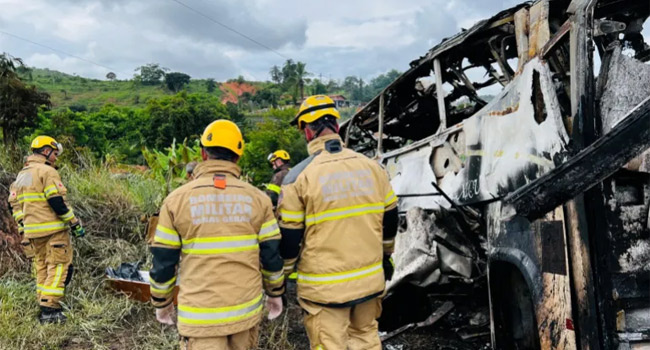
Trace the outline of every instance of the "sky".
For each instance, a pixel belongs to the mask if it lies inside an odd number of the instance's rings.
[[[86,77],[104,79],[109,70],[115,72],[119,80],[132,78],[135,68],[147,63],[158,63],[172,71],[184,72],[195,78],[212,78],[221,81],[241,75],[250,80],[270,80],[269,71],[273,65],[281,65],[289,58],[307,63],[307,70],[315,77],[338,79],[353,75],[367,79],[392,69],[407,70],[409,62],[421,56],[443,39],[520,2],[516,0],[357,0],[348,1],[332,0],[326,2],[297,0],[0,0],[0,31],[14,35],[58,50],[51,50],[0,32],[0,51],[23,59],[28,66],[57,70]],[[254,42],[234,33],[205,17],[211,18],[251,38]]]

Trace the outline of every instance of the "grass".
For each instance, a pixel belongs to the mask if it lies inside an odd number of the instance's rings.
[[[76,160],[77,167],[66,163],[59,169],[69,193],[67,198],[89,232],[86,237],[73,240],[75,273],[71,284],[67,287],[64,307],[69,321],[63,325],[40,325],[37,320],[38,308],[35,291],[35,282],[28,262],[23,259],[14,259],[14,267],[0,279],[0,350],[16,349],[27,350],[82,349],[115,350],[176,349],[178,345],[178,334],[175,327],[161,325],[155,319],[155,310],[150,304],[133,301],[109,288],[104,276],[105,267],[115,267],[124,262],[142,261],[145,268],[150,267],[150,256],[147,252],[142,216],[156,211],[162,199],[163,186],[143,174],[112,174],[106,166],[81,158]],[[279,320],[263,322],[260,334],[259,350],[284,350],[305,349],[308,345],[300,323],[301,317],[299,307],[294,302]],[[7,158],[0,155],[0,169],[7,169]]]
[[[27,80],[51,95],[51,100],[54,108],[76,106],[84,106],[89,109],[100,108],[108,102],[119,106],[143,107],[148,99],[164,96],[172,93],[161,85],[152,86],[136,85],[131,81],[123,80],[110,81],[84,78],[46,69],[34,68],[31,74],[32,81]],[[206,79],[194,79],[185,88],[189,93],[198,92],[207,93]],[[222,93],[218,86],[211,94],[220,97]],[[133,77],[121,77],[121,79],[129,79]]]

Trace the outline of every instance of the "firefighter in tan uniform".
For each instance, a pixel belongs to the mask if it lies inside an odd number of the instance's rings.
[[[274,173],[270,183],[266,185],[266,193],[271,198],[274,209],[275,210],[281,190],[281,185],[284,178],[288,173],[290,169],[290,154],[284,150],[278,150],[268,155],[270,156],[267,157],[273,168]]]
[[[203,162],[199,163],[194,171],[194,180],[172,192],[163,202],[152,246],[153,266],[150,275],[152,302],[156,309],[159,322],[171,324],[176,321],[181,338],[181,349],[253,349],[257,347],[258,326],[261,320],[265,293],[271,313],[276,315],[281,312],[284,289],[283,260],[279,254],[280,232],[269,198],[261,191],[240,179],[240,169],[236,163],[243,152],[243,139],[239,128],[232,122],[218,119],[206,128],[201,139]],[[177,322],[173,302],[173,292],[175,284],[179,285]]]
[[[9,204],[23,238],[21,243],[28,258],[34,258],[37,283],[37,295],[40,307],[39,319],[42,323],[65,322],[66,318],[62,312],[60,302],[64,296],[66,286],[71,280],[73,269],[72,263],[73,253],[70,238],[70,230],[77,237],[85,236],[85,231],[71,209],[66,205],[65,198],[67,191],[57,171],[53,166],[63,149],[61,145],[49,136],[37,136],[30,145],[33,154],[28,157],[25,167],[18,174],[16,180],[10,187]]]
[[[292,273],[297,266],[297,292],[300,305],[305,311],[304,321],[312,349],[342,350],[381,349],[377,320],[381,313],[381,301],[386,279],[390,279],[392,272],[390,257],[397,228],[398,215],[396,205],[397,199],[391,187],[387,174],[379,164],[358,153],[344,147],[338,133],[337,121],[340,117],[332,100],[328,96],[318,95],[306,99],[294,121],[303,132],[308,142],[309,157],[294,167],[284,179],[279,207],[282,236],[281,253],[285,262],[285,274]]]

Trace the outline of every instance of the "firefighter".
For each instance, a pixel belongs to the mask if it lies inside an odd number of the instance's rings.
[[[293,122],[303,132],[308,144],[309,157],[294,167],[284,179],[279,204],[280,225],[282,234],[281,253],[284,259],[284,274],[292,273],[297,266],[297,291],[299,303],[305,312],[304,322],[312,349],[381,349],[377,320],[381,313],[381,301],[386,279],[390,279],[392,272],[390,260],[398,224],[397,200],[385,171],[379,164],[358,153],[344,147],[338,132],[337,121],[340,117],[333,101],[327,96],[317,95],[306,98]]]
[[[278,198],[281,190],[281,185],[284,178],[290,169],[290,154],[284,150],[278,150],[270,154],[266,157],[273,167],[274,173],[270,183],[266,185],[266,189],[265,191],[272,201],[274,209],[277,205]]]
[[[280,232],[269,198],[261,191],[240,179],[240,167],[236,164],[243,152],[244,142],[239,128],[232,122],[218,119],[208,126],[201,137],[202,160],[193,171],[194,180],[173,191],[163,202],[152,246],[153,264],[150,275],[152,301],[159,322],[169,324],[177,323],[178,331],[181,336],[181,349],[256,349],[258,328],[262,315],[264,291],[267,297],[266,304],[270,311],[269,318],[274,318],[281,312],[284,289],[283,262],[279,254]],[[174,286],[179,283],[177,318],[173,304]]]
[[[62,312],[60,303],[64,296],[66,287],[70,282],[73,271],[72,261],[73,253],[70,237],[70,232],[77,237],[84,237],[85,230],[73,211],[66,203],[65,199],[67,191],[54,165],[57,159],[63,151],[62,145],[49,136],[38,136],[31,143],[32,154],[28,157],[25,166],[18,174],[16,180],[10,187],[9,204],[22,236],[21,242],[26,256],[33,259],[36,274],[38,302],[40,306],[39,321],[43,323],[66,322],[66,317]]]

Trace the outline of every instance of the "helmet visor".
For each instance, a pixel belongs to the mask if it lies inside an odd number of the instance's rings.
[[[63,152],[63,145],[60,143],[57,142],[54,144],[56,148],[57,153],[58,151],[58,156],[62,156],[61,155]]]

